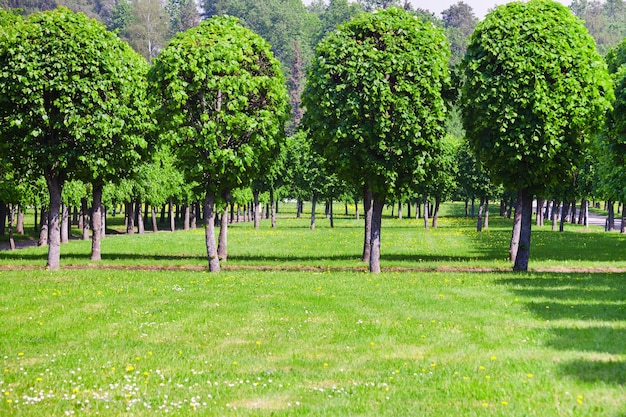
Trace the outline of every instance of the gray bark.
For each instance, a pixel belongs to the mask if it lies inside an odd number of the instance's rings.
[[[318,196],[314,194],[312,200],[311,219],[310,225],[310,229],[313,230],[315,229],[316,213],[317,197]]]
[[[90,240],[90,223],[89,214],[88,203],[86,198],[82,198],[81,201],[82,226],[82,240]]]
[[[517,201],[515,207],[513,227],[511,240],[510,247],[510,261],[514,263],[516,262],[516,256],[517,256],[520,239],[522,216],[522,192],[521,189],[518,193]]]
[[[138,233],[140,234],[144,234],[145,232],[145,228],[144,219],[141,208],[142,208],[142,204],[138,198],[135,204],[135,208],[137,221]]]
[[[371,232],[373,211],[372,202],[372,193],[368,186],[364,190],[364,243],[362,257],[362,261],[369,263],[371,256]]]
[[[152,204],[151,206],[151,213],[152,229],[154,233],[158,232],[158,226],[156,209]]]
[[[47,268],[50,270],[60,270],[60,250],[61,246],[60,237],[60,209],[64,180],[57,175],[46,171],[45,175],[50,197],[50,205],[48,213],[48,253]]]
[[[22,209],[22,205],[18,205],[17,208],[17,216],[16,233],[23,235],[24,235],[24,213]]]
[[[209,269],[210,272],[220,272],[220,265],[215,240],[215,195],[207,192],[204,205],[205,221],[206,226],[205,233],[205,237]]]
[[[9,244],[10,250],[15,250],[16,247],[14,238],[13,233],[13,226],[14,220],[15,206],[10,204],[7,208],[8,216],[8,226]]]
[[[41,220],[40,222],[41,224],[39,237],[38,246],[46,246],[48,243],[48,212],[46,208],[47,207],[42,207],[41,212]]]
[[[102,194],[103,186],[94,184],[93,189],[92,222],[93,220],[92,242],[91,261],[101,261],[101,243],[103,223],[102,220],[103,216],[102,203]]]
[[[374,196],[372,203],[372,211],[370,251],[369,269],[371,273],[378,273],[381,271],[380,260],[381,232],[382,213],[384,206],[384,200],[378,196]]]
[[[69,220],[69,213],[68,208],[65,204],[61,204],[61,243],[68,243],[69,241],[69,231],[70,227]]]
[[[218,242],[217,254],[220,261],[227,261],[227,243],[228,221],[228,213],[227,209],[228,207],[227,205],[221,210],[220,217],[220,230]]]
[[[522,198],[522,214],[519,244],[516,258],[513,270],[516,271],[528,271],[528,266],[530,254],[531,231],[532,219],[532,211],[533,193],[528,189],[521,190]]]
[[[260,210],[259,195],[260,191],[258,190],[254,190],[253,192],[254,208],[254,228],[258,230],[260,223],[260,217],[261,215]]]

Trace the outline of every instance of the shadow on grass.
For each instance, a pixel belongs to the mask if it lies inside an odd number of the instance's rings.
[[[557,366],[561,375],[573,377],[586,382],[626,385],[626,361],[611,355],[626,355],[626,274],[621,273],[617,274],[568,274],[544,273],[531,275],[509,276],[498,281],[517,295],[527,299],[526,306],[533,315],[546,322],[549,326],[545,346],[564,351],[582,352],[580,358],[562,363]],[[574,324],[563,325],[562,321],[575,321]]]

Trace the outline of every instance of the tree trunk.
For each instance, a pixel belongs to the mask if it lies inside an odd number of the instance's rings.
[[[107,224],[106,220],[107,208],[103,205],[102,204],[101,211],[101,231],[100,236],[101,234],[101,239],[104,239],[106,236],[106,224]]]
[[[41,215],[40,224],[41,224],[39,237],[38,246],[44,246],[48,244],[48,212],[45,206],[42,206],[41,211]]]
[[[270,203],[269,203],[271,207],[271,228],[276,228],[276,215],[278,210],[277,203],[276,205],[274,199],[275,197],[273,188],[270,188],[270,193],[269,191],[270,197]]]
[[[61,206],[61,224],[60,228],[61,238],[61,243],[69,243],[69,227],[70,229],[69,220],[69,216],[68,207],[62,203]]]
[[[485,199],[485,204],[483,216],[483,229],[487,229],[489,226],[489,199],[487,196]]]
[[[472,197],[471,202],[471,216],[472,218],[475,217],[475,199],[476,198]]]
[[[514,207],[517,207],[517,203],[515,199],[513,198],[511,198],[509,202],[507,211],[506,216],[506,218],[510,219],[512,216],[512,212]]]
[[[310,229],[313,230],[315,229],[315,222],[317,198],[317,194],[313,194],[312,200],[311,219],[310,225]]]
[[[21,234],[19,235],[24,235],[24,213],[22,209],[22,205],[18,205],[17,208],[17,216],[16,233]]]
[[[334,228],[334,220],[333,205],[333,201],[332,198],[329,202],[329,213],[330,227],[333,228]]]
[[[190,206],[186,203],[183,207],[183,217],[184,215],[183,222],[183,228],[184,230],[188,230],[192,227],[190,227],[191,213]],[[228,206],[226,206],[227,210]],[[228,219],[226,216],[226,220]]]
[[[220,265],[215,242],[215,229],[214,231],[215,223],[215,195],[207,192],[204,205],[205,221],[206,227],[205,232],[205,236],[209,268],[209,272],[220,272]]]
[[[349,215],[348,206],[348,202],[346,201],[344,201],[345,207],[345,216],[347,217]]]
[[[5,202],[1,200],[0,201],[0,236],[4,236],[6,232],[5,230],[6,226],[7,214],[7,206]]]
[[[126,229],[126,233],[131,235],[135,233],[134,227],[135,227],[134,223],[135,219],[133,207],[133,202],[129,201],[125,203],[125,209]]]
[[[578,220],[578,224],[581,225],[585,224],[585,218],[586,214],[585,212],[585,208],[587,204],[587,200],[584,198],[582,199],[581,200],[581,204],[580,204]]]
[[[521,189],[518,193],[518,196],[515,208],[513,227],[511,240],[510,247],[510,261],[516,264],[516,258],[518,253],[518,249],[520,241],[522,214],[523,207],[522,206],[522,192]]]
[[[384,206],[384,198],[381,198],[377,195],[373,196],[372,209],[371,234],[370,247],[371,245],[370,253],[369,268],[371,273],[378,273],[381,271],[380,262],[381,231],[382,213]]]
[[[227,262],[227,244],[228,222],[227,214],[228,204],[221,210],[220,217],[220,231],[219,235],[217,252],[219,261]]]
[[[589,201],[587,200],[583,200],[585,201],[584,210],[584,225],[587,229],[589,225],[588,221],[589,217]]]
[[[482,230],[483,224],[483,220],[482,215],[483,217],[484,201],[484,197],[480,197],[477,220],[477,232],[481,232]]]
[[[359,209],[358,201],[355,199],[354,203],[355,207],[355,217],[358,222],[360,220],[360,216]]]
[[[152,225],[152,229],[154,233],[158,232],[158,226],[156,209],[154,205],[151,205],[151,215]]]
[[[260,223],[260,215],[261,217],[259,198],[260,191],[258,190],[253,190],[254,213],[254,227],[255,229],[259,229]]]
[[[38,231],[38,211],[36,203],[33,207],[34,213],[33,219],[34,221],[34,232],[37,233]],[[1,201],[0,204],[2,204]]]
[[[536,226],[542,226],[543,224],[543,208],[544,200],[538,197],[537,199],[536,212]]]
[[[161,207],[160,216],[160,220],[159,220],[162,225],[165,221],[165,218],[166,204],[163,204]]]
[[[523,189],[521,193],[522,195],[522,215],[520,236],[518,250],[513,270],[516,271],[527,271],[529,262],[531,237],[532,213],[533,193],[528,189]]]
[[[88,203],[87,198],[83,197],[81,200],[81,204],[82,226],[82,240],[90,240],[90,223]]]
[[[232,202],[230,202],[229,206],[230,210],[229,221],[230,224],[234,223],[235,219],[235,204]]]
[[[439,211],[440,207],[441,199],[438,195],[436,198],[435,196],[435,205],[432,220],[432,227],[437,229],[438,225]]]
[[[553,200],[552,205],[552,210],[551,214],[552,222],[551,228],[552,232],[557,230],[557,226],[559,209],[559,202],[556,201],[558,200]]]
[[[91,261],[101,261],[101,248],[102,226],[102,197],[103,185],[99,184],[93,184],[93,189],[92,194],[93,194],[92,217],[93,227],[92,236],[92,240]]]
[[[500,217],[504,217],[506,216],[506,212],[507,206],[506,201],[503,199],[501,199],[500,202],[500,213],[499,211]]]
[[[173,199],[171,196],[169,199],[169,212],[168,210],[169,215],[168,215],[170,226],[170,231],[173,232],[175,231],[175,219],[174,212]]]
[[[559,228],[559,231],[562,232],[564,231],[564,224],[566,220],[568,212],[569,212],[570,202],[566,200],[564,200],[562,205],[561,212],[561,216]]]
[[[608,213],[606,230],[609,231],[614,231],[615,229],[615,218],[614,207],[614,203],[612,200],[608,200],[607,203],[607,209]]]
[[[624,206],[622,204],[621,216],[620,233],[624,234],[625,232],[626,234],[626,223],[625,225],[626,219],[626,210],[624,210]]]
[[[13,226],[14,218],[15,206],[13,205],[9,205],[8,207],[7,205],[8,219],[8,226],[9,244],[10,250],[15,250],[16,246],[15,247],[15,242],[13,234]]]
[[[407,218],[410,219],[411,217],[411,205],[410,198],[407,202]]]
[[[465,213],[465,217],[468,218],[469,216],[469,199],[466,198],[464,203]]]
[[[364,190],[364,194],[363,198],[364,202],[364,243],[362,257],[362,262],[366,262],[369,263],[371,258],[371,235],[373,211],[372,198],[372,193],[370,188],[367,185]]]
[[[144,218],[142,212],[142,205],[141,201],[137,198],[135,205],[136,214],[137,220],[138,233],[140,234],[144,234],[145,233],[145,229]]]
[[[296,214],[296,218],[301,218],[303,204],[302,200],[298,199],[297,198]]]
[[[402,203],[400,200],[398,203],[398,219],[402,219]]]
[[[60,238],[60,211],[62,192],[64,181],[59,176],[46,171],[46,180],[50,196],[50,204],[48,214],[48,253],[47,268],[50,270],[60,270],[60,249],[61,245]]]
[[[427,231],[429,228],[428,219],[429,221],[429,204],[428,199],[425,195],[424,200],[424,217],[423,215],[424,221],[424,226]]]

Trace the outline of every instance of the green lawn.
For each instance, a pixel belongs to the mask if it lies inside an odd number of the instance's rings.
[[[626,272],[608,272],[626,267],[626,239],[619,234],[590,231],[571,225],[564,233],[550,232],[549,227],[534,229],[531,266],[536,272],[512,273],[507,259],[510,221],[493,218],[489,230],[476,234],[471,219],[443,218],[439,229],[425,232],[420,221],[385,219],[383,227],[382,275],[367,274],[358,259],[361,251],[361,223],[344,217],[331,230],[322,215],[315,232],[308,229],[308,219],[280,218],[276,231],[265,220],[257,232],[248,224],[235,224],[230,228],[228,269],[219,274],[207,274],[203,231],[109,236],[103,242],[103,264],[117,269],[89,268],[89,242],[74,241],[62,247],[62,272],[45,271],[46,248],[0,251],[0,331],[1,391],[0,415],[30,416],[69,415],[300,415],[331,416],[626,416]],[[537,271],[550,268],[563,272]]]

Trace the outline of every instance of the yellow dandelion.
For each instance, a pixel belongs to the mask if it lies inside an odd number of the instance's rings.
[[[126,370],[127,372],[131,372],[135,370],[134,366],[131,365],[127,365]]]
[[[508,405],[508,402],[507,401],[503,401],[500,403],[504,406]]]

